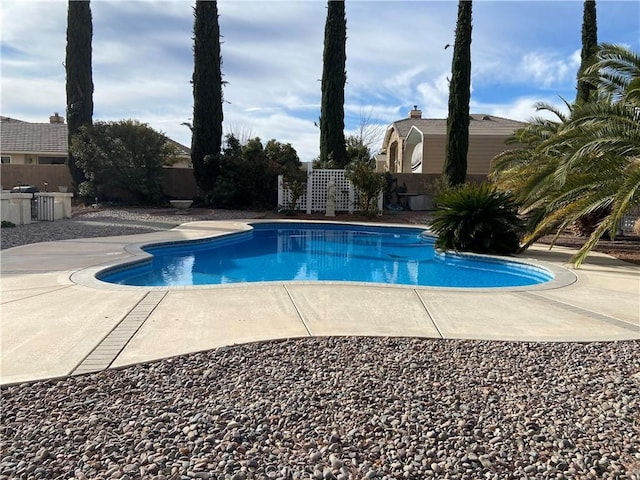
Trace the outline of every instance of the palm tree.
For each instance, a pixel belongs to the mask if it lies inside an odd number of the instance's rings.
[[[620,46],[604,44],[599,50],[594,64],[585,70],[584,79],[597,87],[598,96],[592,102],[571,106],[570,115],[562,118],[560,123],[546,125],[548,130],[535,123],[518,132],[523,140],[527,132],[533,133],[530,149],[519,156],[515,153],[504,154],[494,160],[493,175],[497,182],[511,182],[511,188],[518,189],[518,197],[528,209],[538,208],[539,214],[530,234],[525,238],[525,248],[544,235],[554,231],[559,235],[579,219],[593,217],[599,219],[588,239],[572,260],[576,266],[580,265],[601,237],[608,232],[612,238],[623,215],[632,207],[640,203],[640,56]],[[537,177],[532,173],[538,167],[541,172]]]
[[[601,97],[606,97],[612,102],[628,102],[640,104],[640,56],[629,49],[615,44],[603,43],[599,49],[594,63],[584,71],[584,79],[596,87]]]
[[[584,245],[572,260],[576,266],[580,265],[601,237],[608,232],[613,239],[620,221],[631,207],[640,204],[640,103],[619,102],[615,103],[600,100],[574,110],[574,116],[563,131],[548,142],[548,146],[557,146],[563,151],[554,174],[559,189],[546,207],[546,215],[525,241],[528,245],[553,229],[560,233],[578,219],[591,215],[601,219]]]
[[[517,146],[500,154],[492,159],[490,178],[501,190],[512,192],[514,197],[521,206],[521,212],[528,220],[528,231],[534,230],[543,217],[547,207],[549,198],[553,196],[559,185],[554,180],[554,175],[560,158],[555,150],[542,148],[549,139],[555,138],[569,120],[572,106],[565,102],[569,112],[569,116],[553,105],[540,102],[535,105],[538,112],[547,111],[555,116],[555,120],[549,119],[539,116],[530,120],[528,124],[517,130],[507,144]]]

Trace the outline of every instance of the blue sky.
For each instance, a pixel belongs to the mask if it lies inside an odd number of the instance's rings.
[[[319,131],[314,124],[320,114],[320,85],[326,1],[268,1],[219,0],[218,4],[223,56],[225,132],[244,138],[276,139],[294,145],[302,161],[310,161],[318,155]],[[356,132],[363,123],[380,125],[381,130],[393,121],[406,117],[413,105],[418,105],[425,117],[446,118],[452,48],[443,48],[453,42],[458,1],[381,1],[347,0],[347,84],[345,92],[345,133]],[[188,146],[191,132],[180,124],[191,120],[193,102],[190,81],[193,69],[192,44],[193,2],[182,0],[92,0],[93,42],[94,120],[138,119]],[[563,97],[573,101],[581,47],[582,1],[475,1],[473,7],[472,74],[471,112],[497,115],[524,121],[536,115],[533,105],[540,100],[561,106]],[[65,56],[67,1],[1,0],[1,115],[42,123],[54,112],[65,113]],[[622,44],[640,52],[640,1],[597,1],[598,41]]]

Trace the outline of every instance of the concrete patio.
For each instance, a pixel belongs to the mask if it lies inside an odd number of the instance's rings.
[[[172,230],[139,235],[82,239],[33,244],[2,251],[0,288],[1,300],[1,384],[9,384],[85,373],[240,343],[309,336],[412,336],[430,338],[530,341],[608,341],[640,339],[640,267],[594,252],[578,271],[565,268],[572,253],[569,249],[534,246],[522,258],[542,263],[556,273],[556,280],[548,285],[524,288],[462,290],[337,283],[272,283],[223,286],[166,288],[117,286],[95,280],[94,274],[107,266],[130,260],[141,253],[140,244],[205,238],[250,228],[247,221],[190,222]]]

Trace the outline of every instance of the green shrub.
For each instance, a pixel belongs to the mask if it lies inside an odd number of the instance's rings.
[[[295,150],[290,144],[283,144],[273,139],[269,141],[265,147],[258,136],[242,144],[233,134],[226,136],[222,154],[215,157],[211,156],[205,157],[205,161],[216,161],[220,164],[219,174],[209,195],[210,202],[215,206],[221,208],[230,208],[275,209],[277,205],[277,178],[279,174],[286,174],[300,169],[301,164]]]
[[[3,220],[2,222],[1,220],[1,228],[12,228],[16,227],[16,224],[10,221]]]
[[[111,122],[98,122],[80,127],[80,132],[72,137],[71,150],[77,165],[83,172],[88,181],[79,185],[79,195],[86,200],[93,201],[96,196],[102,201],[107,200],[131,201],[148,204],[158,203],[163,197],[162,186],[162,167],[176,155],[176,148],[165,135],[136,120],[122,120]]]
[[[485,184],[466,184],[443,192],[435,198],[435,217],[431,225],[432,231],[437,234],[436,249],[495,254],[511,254],[519,250],[521,236],[524,229],[524,222],[518,215],[518,206],[510,194],[499,190],[494,185]]]
[[[289,208],[290,214],[295,214],[298,207],[298,200],[306,193],[307,187],[307,173],[296,166],[287,170],[283,175],[284,183],[291,193],[291,203]]]
[[[346,178],[359,190],[360,198],[360,208],[367,214],[375,214],[377,211],[377,201],[379,193],[385,188],[386,182],[384,174],[376,172],[374,168],[375,162],[368,160],[356,160],[348,165],[346,169]]]

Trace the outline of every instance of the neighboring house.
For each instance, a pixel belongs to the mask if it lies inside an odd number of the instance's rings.
[[[386,170],[392,173],[409,173],[442,174],[446,149],[446,119],[423,119],[421,111],[415,105],[408,118],[394,122],[387,129],[384,139],[381,154],[384,159]],[[521,122],[500,117],[482,114],[472,114],[469,127],[469,146],[467,158],[467,175],[488,175],[491,160],[498,154],[511,148],[505,144],[507,139],[513,136],[515,130],[525,125]]]
[[[177,151],[177,154],[174,160],[171,164],[166,166],[178,168],[192,168],[191,157],[191,149],[171,139],[167,139],[170,144],[174,145]]]
[[[67,126],[62,118],[56,112],[50,119],[50,123],[31,123],[7,117],[0,117],[0,152],[2,164],[65,164],[68,155],[67,136]]]
[[[49,123],[31,123],[7,117],[0,117],[0,155],[2,164],[25,164],[38,165],[65,164],[68,156],[68,127],[63,118],[56,113],[50,117]],[[176,161],[169,166],[187,168],[191,167],[190,149],[170,139],[169,142],[177,147],[178,153]]]

